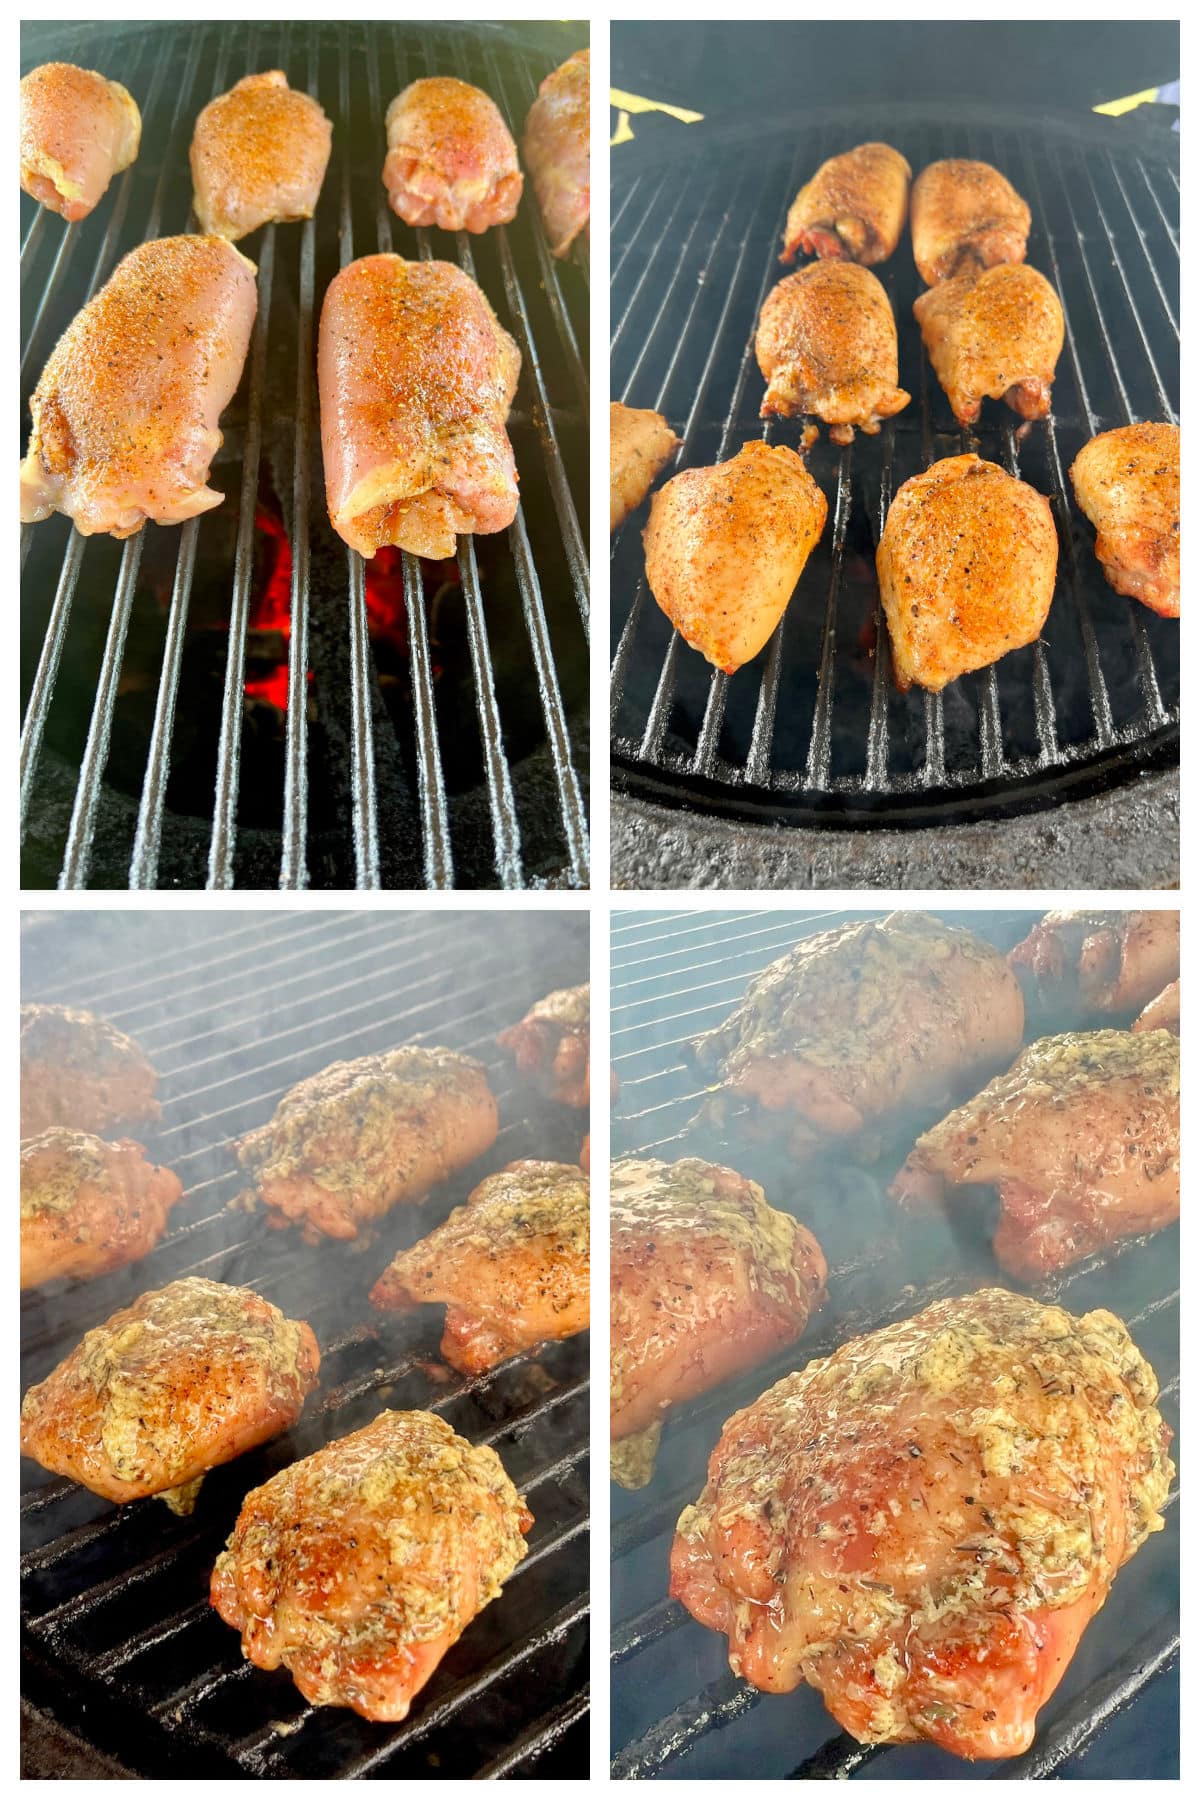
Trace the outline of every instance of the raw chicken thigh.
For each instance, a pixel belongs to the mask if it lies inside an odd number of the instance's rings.
[[[523,186],[514,140],[495,102],[481,90],[453,77],[430,77],[411,83],[390,103],[386,121],[388,152],[382,175],[392,209],[410,226],[437,226],[445,230],[479,233],[515,217]]]
[[[30,196],[72,223],[86,218],[104,195],[114,175],[129,167],[138,156],[142,123],[138,106],[124,86],[97,73],[58,61],[38,67],[25,76],[20,83],[20,185]]]
[[[544,78],[528,116],[521,147],[525,163],[529,168],[553,255],[563,258],[578,235],[588,227],[590,211],[590,52],[584,48]]]
[[[270,221],[288,222],[311,217],[317,204],[331,150],[332,126],[316,99],[289,87],[285,73],[276,70],[244,77],[230,91],[208,103],[197,119],[190,151],[195,210],[202,229],[234,242]]]

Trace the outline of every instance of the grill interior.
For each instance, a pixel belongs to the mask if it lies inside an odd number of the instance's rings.
[[[875,1170],[823,1163],[806,1173],[770,1149],[688,1130],[704,1092],[680,1054],[687,1040],[723,1021],[753,976],[802,937],[861,914],[805,913],[614,914],[611,982],[612,1056],[622,1086],[611,1137],[613,1157],[706,1155],[761,1181],[772,1204],[793,1212],[813,1229],[829,1260],[829,1300],[799,1344],[667,1416],[653,1482],[636,1494],[612,1485],[612,1730],[615,1778],[725,1778],[752,1768],[758,1778],[967,1779],[1096,1776],[1178,1777],[1177,1697],[1179,1523],[1178,1486],[1169,1498],[1166,1530],[1149,1540],[1117,1580],[1114,1597],[1089,1626],[1061,1686],[1042,1711],[1032,1751],[1009,1762],[967,1764],[929,1745],[864,1748],[840,1731],[815,1691],[805,1686],[784,1697],[766,1696],[731,1675],[724,1637],[699,1626],[667,1594],[668,1559],[676,1518],[703,1486],[707,1460],[725,1420],[787,1373],[856,1334],[917,1312],[936,1299],[997,1281],[989,1231],[957,1214],[954,1226],[900,1220],[884,1189],[912,1142],[895,1144]],[[1117,1246],[1033,1291],[1078,1312],[1105,1306],[1123,1318],[1161,1380],[1163,1417],[1178,1430],[1178,1230]],[[1027,933],[1030,913],[943,913],[1008,950]],[[1133,1706],[1127,1734],[1114,1720]]]
[[[615,538],[612,553],[612,724],[615,785],[632,795],[742,818],[811,824],[915,825],[1039,808],[1177,760],[1178,627],[1109,590],[1093,552],[1093,531],[1069,497],[1068,467],[1091,435],[1133,420],[1178,418],[1178,149],[1169,137],[1086,120],[1062,124],[938,99],[935,109],[895,103],[873,109],[871,133],[897,146],[916,171],[941,156],[993,161],[1028,199],[1034,216],[1027,257],[1059,290],[1068,327],[1048,417],[1026,430],[1007,408],[988,400],[974,433],[959,429],[924,354],[911,306],[921,289],[907,231],[893,257],[876,268],[898,321],[900,380],[913,399],[880,433],[840,450],[823,431],[807,462],[829,503],[829,521],[782,623],[757,660],[731,678],[714,670],[673,632],[645,584],[640,512]],[[763,297],[788,271],[777,261],[787,205],[821,160],[863,139],[862,116],[806,106],[802,124],[757,121],[725,131],[699,125],[685,133],[689,154],[624,182],[615,156],[612,213],[612,398],[663,412],[684,443],[668,473],[725,460],[753,437],[798,448],[802,421],[759,420],[763,387],[752,346]],[[903,482],[935,460],[973,449],[1050,496],[1061,543],[1056,596],[1042,639],[935,695],[893,689],[888,636],[878,603],[874,555],[890,500]]]
[[[456,73],[490,92],[518,138],[540,78],[587,38],[586,26],[221,24],[26,27],[22,69],[57,55],[120,75],[142,106],[142,153],[87,220],[72,228],[22,195],[22,408],[57,337],[130,249],[145,239],[195,229],[187,148],[199,109],[245,73],[275,67],[319,99],[334,124],[333,153],[314,221],[261,229],[239,245],[258,265],[259,311],[242,385],[224,416],[212,483],[227,497],[213,513],[178,528],[147,526],[128,541],[83,537],[61,516],[22,531],[22,818],[25,886],[396,887],[586,885],[588,261],[582,249],[563,265],[550,256],[530,184],[514,223],[479,236],[410,229],[390,212],[381,180],[387,104],[407,82],[429,73]],[[325,508],[315,371],[316,332],[323,295],[340,265],[377,250],[456,261],[480,283],[523,355],[510,429],[521,481],[522,508],[508,533],[459,539],[457,559],[439,564],[385,550],[368,563],[333,534]]]
[[[186,1191],[159,1246],[137,1265],[88,1283],[62,1283],[22,1296],[22,1389],[44,1377],[89,1329],[148,1289],[191,1272],[251,1286],[314,1329],[322,1350],[321,1382],[294,1431],[209,1475],[192,1518],[179,1520],[153,1499],[121,1508],[22,1461],[22,1653],[24,1697],[140,1776],[358,1779],[587,1774],[588,1350],[586,1334],[510,1360],[489,1374],[468,1380],[437,1364],[441,1309],[386,1316],[369,1308],[366,1292],[393,1253],[429,1230],[488,1172],[524,1155],[575,1161],[583,1128],[577,1113],[536,1100],[493,1039],[547,989],[587,978],[587,920],[581,915],[544,915],[535,926],[510,914],[256,914],[82,914],[26,919],[23,997],[83,1004],[134,1034],[160,1073],[161,1127],[145,1135],[148,1154],[178,1171]],[[239,1638],[208,1606],[208,1576],[246,1493],[284,1465],[365,1424],[385,1407],[433,1409],[471,1441],[493,1444],[535,1516],[526,1560],[441,1664],[402,1725],[373,1725],[342,1709],[308,1707],[284,1670],[267,1675],[242,1660]],[[332,1061],[378,1051],[408,1040],[444,1043],[486,1062],[503,1121],[493,1151],[419,1207],[395,1209],[366,1254],[333,1242],[310,1247],[227,1204],[243,1187],[230,1140],[269,1117],[283,1090]]]

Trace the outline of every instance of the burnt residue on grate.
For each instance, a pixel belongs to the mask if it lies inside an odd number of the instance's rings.
[[[612,553],[612,727],[615,786],[636,797],[765,823],[919,825],[1030,810],[1176,763],[1179,689],[1178,627],[1109,589],[1093,552],[1093,532],[1071,499],[1067,469],[1091,435],[1135,420],[1178,418],[1178,145],[1169,138],[1087,119],[1067,124],[939,100],[935,112],[897,103],[873,108],[868,134],[861,116],[807,105],[800,119],[689,136],[689,155],[615,187],[612,205],[612,398],[663,412],[684,443],[669,472],[725,460],[752,438],[798,447],[802,421],[759,420],[763,387],[752,346],[762,299],[787,271],[777,262],[787,205],[821,160],[871,135],[895,144],[915,170],[948,155],[991,161],[1011,179],[1033,209],[1027,259],[1057,287],[1068,325],[1048,418],[1024,430],[1009,409],[988,401],[974,431],[959,429],[927,360],[911,310],[920,286],[907,229],[893,258],[873,268],[892,300],[899,333],[900,380],[914,398],[880,433],[839,449],[823,431],[807,462],[829,502],[829,521],[782,622],[759,658],[731,677],[713,670],[672,631],[645,584],[640,512],[615,538]],[[873,560],[888,507],[899,485],[934,460],[967,451],[996,462],[1050,497],[1061,544],[1055,600],[1041,640],[933,695],[895,691]]]
[[[61,516],[22,530],[22,832],[25,886],[331,887],[586,886],[588,258],[582,248],[561,264],[550,255],[530,184],[515,222],[479,237],[408,228],[389,211],[381,179],[386,105],[407,82],[429,73],[454,73],[488,90],[518,138],[540,78],[587,36],[583,27],[264,23],[95,27],[27,27],[23,67],[57,55],[118,74],[140,102],[144,124],[140,156],[86,221],[71,227],[22,196],[22,408],[61,330],[139,241],[195,229],[187,148],[200,107],[247,72],[275,67],[318,98],[334,124],[332,157],[314,220],[259,230],[239,246],[258,264],[258,317],[242,383],[225,416],[211,483],[226,496],[218,510],[175,529],[149,525],[128,541],[83,537]],[[368,563],[331,532],[325,502],[314,364],[321,298],[340,265],[376,250],[455,261],[476,277],[521,349],[523,368],[510,427],[521,484],[521,511],[507,533],[459,539],[457,558],[437,564],[385,550]]]
[[[586,919],[548,914],[536,926],[508,915],[231,914],[218,920],[191,913],[27,916],[23,949],[24,997],[85,1005],[134,1034],[160,1073],[161,1125],[143,1135],[149,1157],[175,1168],[186,1186],[165,1238],[142,1262],[90,1283],[60,1283],[22,1296],[22,1389],[44,1377],[87,1331],[144,1291],[191,1272],[250,1286],[314,1329],[322,1350],[321,1384],[293,1431],[211,1473],[189,1520],[150,1500],[119,1508],[27,1461],[22,1463],[22,1682],[25,1699],[140,1777],[388,1778],[587,1775],[588,1345],[587,1334],[512,1359],[487,1375],[465,1379],[438,1362],[441,1314],[431,1307],[405,1317],[374,1313],[367,1292],[392,1255],[432,1228],[485,1173],[521,1156],[577,1160],[583,1124],[575,1113],[536,1099],[493,1040],[549,987],[587,978]],[[343,1709],[309,1707],[284,1670],[268,1675],[243,1661],[238,1637],[208,1606],[208,1576],[246,1493],[284,1465],[365,1424],[385,1407],[432,1409],[473,1442],[492,1444],[536,1517],[525,1562],[452,1649],[402,1725],[374,1725]],[[500,1105],[501,1132],[489,1155],[417,1207],[395,1208],[368,1250],[330,1242],[311,1247],[228,1204],[245,1186],[231,1140],[267,1119],[284,1089],[331,1062],[408,1042],[444,1043],[482,1058]]]
[[[902,1218],[884,1190],[911,1139],[871,1168],[829,1158],[802,1168],[780,1151],[691,1128],[705,1091],[682,1052],[691,1039],[726,1018],[751,977],[805,936],[864,914],[810,911],[784,913],[614,913],[611,968],[611,1051],[621,1088],[612,1124],[612,1157],[701,1155],[730,1165],[764,1185],[769,1201],[811,1227],[829,1258],[828,1301],[797,1345],[667,1415],[652,1484],[637,1493],[611,1486],[613,1774],[619,1778],[727,1779],[751,1767],[759,1778],[947,1779],[1146,1775],[1146,1744],[1156,1744],[1154,1775],[1173,1775],[1170,1700],[1178,1654],[1179,1488],[1168,1497],[1165,1531],[1150,1539],[1118,1577],[1112,1598],[1090,1624],[1059,1688],[1041,1711],[1033,1749],[1013,1761],[967,1764],[928,1744],[865,1748],[841,1731],[811,1687],[773,1697],[732,1676],[724,1636],[701,1627],[667,1594],[668,1560],[676,1518],[704,1485],[707,1460],[727,1418],[789,1372],[859,1333],[911,1315],[939,1298],[993,1284],[1024,1286],[997,1271],[987,1231],[963,1209],[950,1223]],[[1175,1229],[1122,1243],[1029,1291],[1078,1312],[1105,1306],[1123,1319],[1160,1378],[1163,1416],[1175,1432],[1179,1424],[1179,1232]],[[1029,930],[1028,912],[941,913],[1007,951]],[[1137,1757],[1107,1763],[1103,1731],[1127,1707],[1136,1707]]]

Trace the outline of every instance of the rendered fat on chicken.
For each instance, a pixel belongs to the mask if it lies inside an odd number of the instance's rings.
[[[102,1133],[115,1123],[156,1122],[162,1110],[155,1096],[158,1076],[137,1044],[129,1036],[89,1012],[60,1005],[27,1004],[20,1009],[21,1136],[24,1140],[57,1125],[88,1133]]]
[[[1127,1020],[1180,974],[1180,923],[1177,909],[1112,911],[1066,910],[1048,912],[1009,954],[1009,960],[1025,992],[1027,1010],[1053,1018],[1061,1027],[1093,1023],[1097,1018]]]
[[[716,667],[730,674],[754,658],[770,638],[783,615],[810,554],[824,530],[827,512],[826,498],[795,451],[756,440],[744,445],[735,457],[714,467],[686,470],[674,477],[655,495],[644,535],[647,579],[656,602],[687,643]]]
[[[427,1302],[447,1305],[440,1355],[455,1369],[472,1376],[540,1343],[565,1339],[587,1329],[589,1321],[589,1182],[578,1165],[527,1160],[515,1162],[481,1182],[448,1219],[415,1245],[397,1255],[371,1291],[371,1303],[381,1309],[403,1311]]]
[[[798,250],[823,258],[846,259],[868,266],[888,259],[896,250],[906,217],[911,169],[905,158],[887,144],[865,143],[824,162],[793,200],[786,221],[782,262],[792,262]]]
[[[993,1184],[1000,1197],[1001,1215],[994,1241],[995,1255],[1004,1270],[1034,1280],[1066,1267],[1113,1241],[1162,1228],[1178,1219],[1180,1207],[1179,1144],[1180,1138],[1179,1039],[1167,1030],[1134,1032],[1110,1030],[1043,1037],[1026,1048],[1008,1072],[919,1138],[891,1190],[901,1202],[916,1206],[944,1200],[948,1187]]]
[[[611,1170],[610,1328],[611,1332],[611,1468],[613,1479],[626,1488],[641,1488],[651,1480],[664,1417],[671,1408],[750,1368],[797,1339],[825,1300],[826,1260],[814,1236],[791,1216],[769,1205],[761,1187],[728,1168],[691,1158],[678,1161],[616,1161]]]
[[[21,1450],[48,1469],[76,1480],[93,1492],[120,1503],[157,1494],[177,1513],[191,1512],[205,1472],[280,1434],[299,1418],[307,1395],[317,1385],[320,1354],[309,1325],[289,1318],[252,1290],[189,1276],[146,1294],[85,1335],[79,1346],[41,1383],[27,1391],[21,1408]]]
[[[136,161],[140,145],[141,115],[126,87],[96,72],[56,61],[33,69],[20,83],[20,185],[28,195],[73,223],[86,218],[106,192],[113,177]]]
[[[658,475],[678,449],[680,442],[664,417],[653,410],[631,408],[614,402],[610,404],[610,532],[614,532],[643,501]]]
[[[331,283],[322,306],[319,336],[319,388],[327,500],[331,524],[347,544],[368,558],[390,543],[421,557],[453,558],[459,533],[493,533],[509,527],[516,515],[519,499],[513,450],[504,427],[520,373],[520,353],[479,287],[458,266],[438,261],[412,261],[384,253],[350,263]]]
[[[898,387],[898,352],[895,320],[885,289],[869,271],[853,262],[817,262],[784,279],[769,294],[760,313],[755,342],[758,366],[769,386],[760,408],[761,417],[815,415],[830,425],[830,438],[841,445],[852,442],[855,427],[876,435],[882,421],[906,407],[911,396]]]
[[[408,1045],[383,1054],[336,1063],[295,1085],[280,1101],[270,1122],[243,1137],[237,1150],[240,1163],[252,1175],[272,1226],[300,1225],[308,1243],[324,1237],[350,1239],[397,1204],[415,1201],[488,1149],[497,1136],[498,1112],[481,1063],[448,1049]]]
[[[1049,502],[1032,487],[973,454],[943,459],[903,484],[892,501],[876,553],[880,598],[889,629],[894,679],[902,692],[914,685],[938,693],[961,675],[987,666],[1039,637],[1054,597],[1059,543]]]
[[[925,167],[912,186],[911,223],[914,259],[922,279],[931,287],[950,278],[999,265],[1023,263],[1031,220],[1030,208],[1002,174],[988,163],[948,158]]]
[[[189,235],[147,242],[126,255],[99,294],[81,310],[52,353],[30,403],[33,424],[27,454],[21,468],[21,521],[43,520],[56,511],[71,517],[80,533],[130,537],[148,521],[174,525],[219,505],[224,496],[207,485],[211,463],[223,440],[217,422],[239,385],[257,308],[255,266],[220,237]]]
[[[243,1655],[259,1669],[287,1668],[303,1697],[314,1705],[347,1707],[368,1720],[394,1723],[406,1718],[413,1699],[478,1613],[493,1600],[526,1553],[524,1537],[534,1521],[494,1451],[459,1438],[445,1421],[427,1412],[382,1412],[367,1426],[284,1469],[248,1495],[211,1579],[211,1601],[222,1619],[241,1633]]]
[[[514,1056],[519,1073],[533,1082],[547,1098],[575,1107],[586,1108],[590,1100],[590,985],[553,991],[536,1002],[518,1023],[498,1034],[497,1043]]]
[[[88,1279],[141,1259],[158,1242],[184,1189],[174,1171],[147,1162],[141,1145],[125,1138],[111,1143],[85,1132],[54,1126],[22,1142],[20,1186],[20,1283],[23,1290],[63,1277]]]
[[[1165,617],[1178,618],[1180,613],[1180,436],[1178,426],[1164,423],[1136,423],[1097,435],[1082,449],[1069,469],[1077,503],[1096,529],[1095,551],[1110,586]]]
[[[437,226],[444,230],[480,233],[515,217],[523,186],[514,140],[495,102],[479,88],[452,77],[429,77],[410,84],[389,105],[386,121],[388,152],[382,176],[393,211],[410,227]]]
[[[1180,981],[1176,980],[1170,984],[1143,1009],[1131,1026],[1131,1031],[1138,1032],[1154,1030],[1167,1030],[1179,1037],[1181,1021],[1180,998]]]
[[[1118,1318],[1103,1310],[1079,1316],[1000,1289],[984,1289],[850,1341],[784,1379],[728,1421],[710,1460],[706,1486],[679,1519],[671,1559],[670,1591],[701,1624],[728,1635],[730,1668],[754,1687],[778,1695],[808,1681],[841,1726],[862,1744],[927,1741],[963,1758],[1017,1756],[1033,1741],[1037,1713],[1061,1681],[1087,1624],[1107,1599],[1116,1572],[1164,1522],[1161,1513],[1174,1474],[1155,1376]]]
[[[947,279],[918,298],[913,308],[930,361],[958,422],[966,426],[978,420],[984,398],[1002,400],[1025,420],[1044,417],[1049,410],[1051,385],[1064,340],[1064,320],[1058,296],[1043,275],[1024,264],[1010,264]]]
[[[903,912],[816,932],[752,979],[741,1002],[723,1024],[696,1040],[691,1050],[696,1064],[715,1083],[703,1115],[722,1126],[744,1112],[741,1129],[784,1141],[791,1154],[802,1157],[827,1144],[851,1142],[863,1153],[876,1133],[936,1117],[948,1102],[1009,1063],[1022,1041],[1023,1011],[1020,987],[1000,952],[974,934],[922,913]]]
[[[563,258],[578,235],[588,228],[590,213],[590,52],[586,49],[577,52],[543,79],[528,116],[521,146],[524,161],[530,172],[546,232],[554,257]]]
[[[290,88],[282,70],[246,75],[227,93],[212,100],[198,115],[190,150],[195,212],[203,230],[235,242],[270,221],[289,222],[313,217],[331,151],[332,125],[316,99]]]

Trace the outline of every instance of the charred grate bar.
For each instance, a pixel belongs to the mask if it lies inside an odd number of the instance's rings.
[[[587,885],[590,853],[581,761],[586,760],[588,561],[575,494],[587,492],[587,257],[551,257],[530,184],[515,222],[478,238],[407,228],[389,212],[381,181],[387,103],[411,79],[451,70],[492,93],[518,139],[548,58],[524,41],[528,28],[263,23],[158,27],[140,33],[125,78],[143,109],[142,154],[87,221],[70,227],[22,197],[23,405],[58,334],[137,242],[195,227],[186,154],[196,113],[246,71],[279,66],[334,119],[333,155],[314,220],[256,233],[241,245],[258,264],[259,309],[243,382],[223,421],[226,441],[212,474],[227,496],[217,512],[174,529],[147,526],[123,545],[85,539],[62,518],[22,530],[26,708],[21,747],[21,816],[27,885],[420,887]],[[373,249],[455,260],[478,280],[523,353],[512,425],[523,504],[512,528],[495,539],[460,538],[455,567],[402,556],[395,583],[336,540],[325,517],[314,361],[319,301],[338,267]],[[263,619],[264,505],[273,507],[286,559],[285,601]],[[255,659],[268,638],[280,646],[264,698]],[[106,51],[93,37],[76,58],[91,67]],[[101,606],[110,614],[106,637],[96,642]]]
[[[486,1169],[526,1155],[577,1160],[583,1126],[572,1112],[532,1098],[493,1039],[549,986],[573,984],[587,968],[586,920],[548,914],[535,948],[508,915],[226,915],[219,921],[191,913],[157,917],[91,914],[86,935],[57,918],[25,927],[24,996],[86,1005],[134,1034],[160,1073],[163,1120],[145,1139],[150,1156],[176,1169],[186,1188],[166,1236],[142,1263],[89,1283],[60,1284],[22,1296],[22,1388],[43,1378],[84,1333],[147,1289],[190,1273],[247,1283],[314,1327],[322,1352],[321,1384],[294,1431],[209,1475],[193,1516],[180,1521],[152,1501],[121,1509],[25,1461],[22,1466],[22,1656],[24,1697],[138,1776],[359,1779],[518,1775],[582,1776],[587,1769],[588,1351],[586,1335],[515,1358],[483,1377],[465,1378],[436,1364],[441,1324],[433,1309],[404,1319],[372,1312],[366,1291],[390,1256],[441,1220],[485,1172],[479,1165],[416,1208],[397,1208],[366,1255],[334,1243],[308,1247],[228,1204],[246,1185],[233,1159],[232,1140],[267,1117],[286,1088],[328,1063],[412,1041],[447,1043],[483,1059],[500,1104],[502,1127]],[[536,1516],[525,1561],[448,1655],[402,1725],[373,1725],[344,1710],[308,1707],[284,1671],[267,1675],[243,1661],[238,1638],[207,1605],[207,1578],[246,1492],[283,1466],[366,1423],[385,1406],[435,1410],[472,1441],[493,1444]]]
[[[959,115],[939,101],[939,127],[916,107],[885,106],[874,127],[919,169],[942,156],[965,156],[995,162],[1029,200],[1034,217],[1027,258],[1058,287],[1068,327],[1048,418],[1027,428],[992,401],[974,432],[959,429],[927,361],[911,309],[920,288],[907,231],[893,258],[875,268],[897,315],[901,382],[914,398],[880,433],[839,450],[823,431],[807,462],[829,502],[829,521],[789,609],[760,658],[732,678],[712,669],[671,630],[645,583],[640,514],[613,539],[611,721],[615,784],[630,795],[753,821],[896,826],[1030,810],[1178,760],[1179,628],[1109,590],[1093,551],[1091,529],[1071,499],[1067,468],[1093,434],[1138,419],[1178,419],[1178,145],[1093,122],[1057,125],[975,107]],[[767,292],[787,271],[777,262],[786,210],[802,182],[823,159],[859,140],[862,126],[831,109],[811,109],[805,130],[763,124],[689,141],[689,159],[622,185],[617,159],[612,231],[612,396],[663,412],[684,443],[665,474],[728,459],[750,438],[798,447],[800,421],[759,420],[763,384],[752,352],[757,316]],[[1049,495],[1060,539],[1058,592],[1041,641],[935,695],[893,690],[888,636],[877,596],[873,557],[895,489],[935,459],[971,450]]]
[[[1032,1751],[1011,1762],[968,1765],[928,1745],[862,1747],[839,1729],[812,1688],[769,1697],[731,1675],[724,1638],[696,1624],[667,1593],[668,1558],[677,1516],[703,1487],[707,1460],[725,1420],[787,1373],[859,1334],[999,1278],[989,1244],[971,1227],[955,1233],[902,1220],[884,1192],[886,1178],[848,1165],[821,1165],[798,1181],[793,1161],[688,1128],[706,1092],[682,1058],[683,1045],[727,1016],[752,976],[805,936],[861,914],[809,910],[795,913],[613,914],[610,1049],[621,1087],[611,1137],[613,1157],[711,1156],[764,1183],[769,1201],[811,1226],[829,1259],[829,1300],[798,1345],[667,1415],[652,1484],[635,1494],[611,1486],[613,1778],[723,1779],[749,1766],[766,1779],[871,1779],[1045,1778],[1084,1773],[1074,1761],[1092,1746],[1087,1775],[1116,1777],[1140,1771],[1104,1766],[1103,1731],[1127,1707],[1140,1706],[1143,1742],[1156,1726],[1156,1685],[1178,1661],[1179,1488],[1168,1499],[1166,1530],[1148,1542],[1118,1580],[1115,1597],[1090,1623],[1062,1684],[1042,1711]],[[1174,1230],[1126,1242],[1031,1291],[1079,1312],[1105,1306],[1123,1318],[1160,1377],[1164,1418],[1179,1430],[1179,1237]],[[1028,930],[1028,913],[942,913],[1008,949]]]

